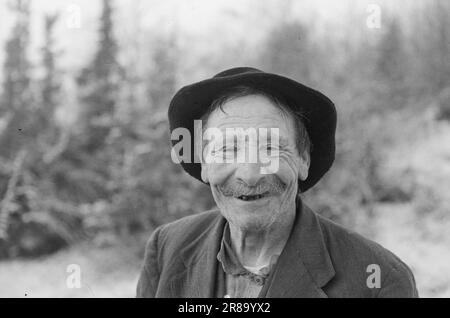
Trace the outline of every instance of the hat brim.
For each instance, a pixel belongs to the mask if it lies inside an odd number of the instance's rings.
[[[204,115],[214,100],[225,91],[236,86],[250,86],[282,97],[294,111],[301,111],[304,115],[304,123],[313,146],[310,156],[311,160],[308,176],[306,180],[299,180],[299,189],[303,193],[317,183],[320,179],[330,168],[335,158],[335,150],[336,110],[332,101],[321,93],[289,78],[274,74],[262,72],[251,72],[222,77],[217,77],[201,81],[184,87],[177,92],[171,102],[168,112],[171,133],[175,128],[182,127],[187,128],[194,136],[194,120],[199,119]],[[195,178],[202,182],[201,175],[201,163],[194,163],[194,151],[191,151],[192,158],[191,163],[183,162],[181,164],[185,171]],[[179,141],[173,140],[171,144],[175,145]]]

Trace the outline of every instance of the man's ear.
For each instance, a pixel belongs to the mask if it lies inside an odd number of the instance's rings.
[[[298,176],[300,180],[305,181],[308,176],[309,169],[310,165],[310,155],[308,151],[304,150],[302,154],[300,154],[299,166],[298,173],[299,174]]]
[[[208,184],[209,182],[208,174],[207,170],[208,170],[207,164],[203,163],[201,165],[201,177],[202,181]]]

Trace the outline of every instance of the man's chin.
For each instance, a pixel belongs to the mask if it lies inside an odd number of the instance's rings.
[[[246,221],[244,220],[240,220],[236,222],[233,222],[233,225],[240,229],[241,231],[246,232],[260,232],[264,231],[270,227],[270,223],[265,220],[250,220]]]
[[[232,212],[226,216],[227,220],[235,226],[242,230],[251,231],[260,231],[268,228],[272,224],[273,218],[273,213],[267,213],[269,212],[266,208],[264,212],[256,210],[250,211],[246,209],[233,209],[233,212]]]

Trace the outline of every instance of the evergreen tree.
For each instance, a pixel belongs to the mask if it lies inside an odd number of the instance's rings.
[[[112,127],[118,95],[120,69],[117,59],[118,46],[114,35],[112,2],[109,0],[103,0],[103,8],[100,21],[99,38],[99,46],[93,59],[87,67],[83,69],[78,79],[79,88],[81,92],[82,112],[80,119],[83,130],[83,145],[86,150],[91,153],[101,149],[105,144]]]
[[[169,38],[164,40],[162,39],[155,41],[155,49],[153,55],[153,64],[154,66],[150,75],[151,79],[149,83],[148,91],[152,104],[153,114],[162,109],[166,110],[168,103],[175,92],[176,88],[177,62],[177,54],[176,37],[173,33]]]
[[[32,135],[30,131],[30,116],[29,112],[31,99],[29,70],[30,66],[27,56],[27,50],[29,42],[29,2],[24,0],[17,0],[10,3],[10,10],[16,15],[16,22],[13,28],[12,33],[5,46],[6,56],[3,68],[4,77],[3,88],[3,93],[0,105],[0,113],[3,129],[0,133],[0,160],[8,169],[0,174],[0,238],[7,238],[11,214],[21,209],[21,205],[27,202],[19,202],[17,190],[22,181],[22,167],[27,156],[26,143]]]
[[[30,87],[31,83],[30,76],[30,64],[27,56],[27,52],[29,44],[29,21],[30,17],[29,4],[29,0],[16,0],[10,3],[10,10],[16,15],[16,21],[12,31],[11,37],[6,41],[5,51],[6,55],[3,67],[4,80],[3,85],[3,93],[0,105],[0,114],[3,128],[0,132],[0,146],[2,150],[0,156],[5,158],[12,159],[23,146],[28,139],[33,137],[34,133],[30,128],[32,127],[32,97]]]
[[[58,15],[45,15],[45,41],[41,51],[44,75],[40,82],[40,106],[38,110],[37,127],[38,125],[40,140],[40,146],[43,148],[51,147],[57,143],[58,135],[57,126],[55,122],[55,111],[59,105],[59,102],[61,98],[61,84],[62,75],[57,66],[56,61],[60,54],[55,47],[54,30],[55,25],[58,20]]]

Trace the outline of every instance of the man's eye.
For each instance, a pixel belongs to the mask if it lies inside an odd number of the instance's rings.
[[[218,148],[213,151],[214,155],[220,155],[222,154],[229,155],[237,152],[237,147],[235,146],[226,146]]]
[[[277,146],[270,144],[268,144],[265,146],[266,150],[273,151],[278,149],[278,147],[275,147]]]
[[[237,152],[237,146],[225,146],[227,147],[223,147],[222,150],[224,152],[229,152],[227,153],[233,152]]]

